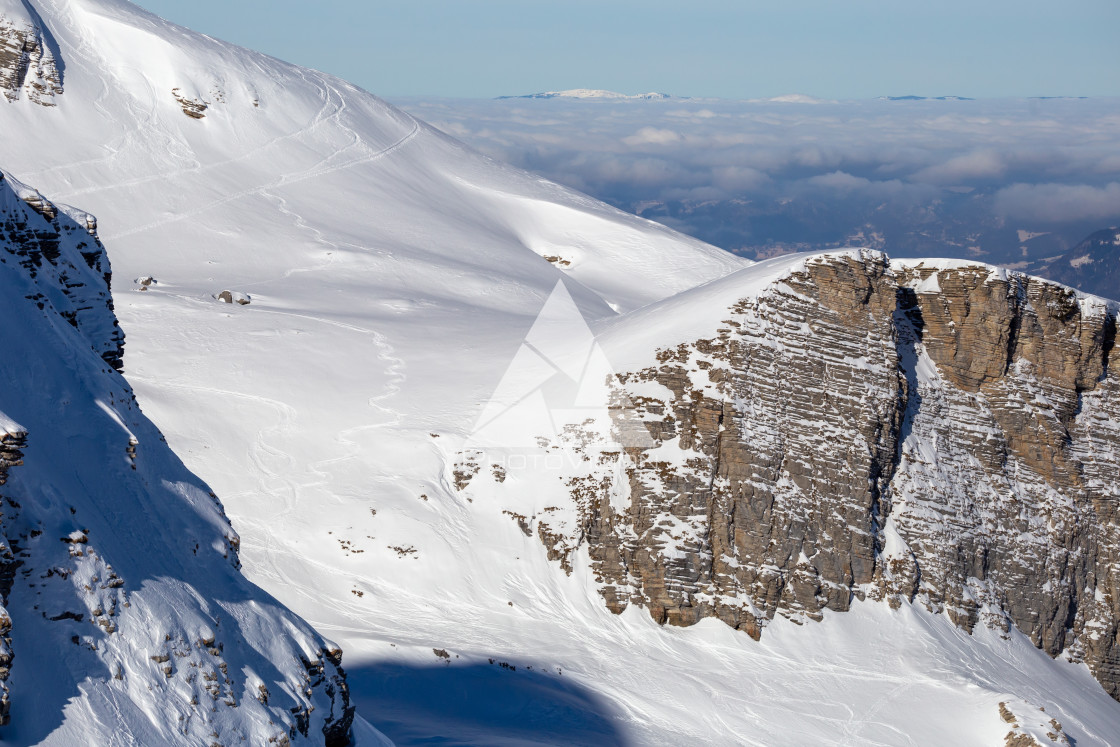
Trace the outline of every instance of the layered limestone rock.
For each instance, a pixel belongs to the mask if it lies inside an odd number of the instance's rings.
[[[29,3],[22,0],[3,0],[0,4],[0,89],[9,102],[17,101],[23,93],[29,101],[46,106],[54,106],[54,96],[63,92],[62,65],[57,56],[57,46],[38,14]]]
[[[918,291],[905,294],[901,306],[909,324],[899,326],[901,343],[912,351],[905,369],[912,391],[904,428],[907,433],[889,495],[891,549],[885,553],[884,589],[889,593],[919,599],[969,629],[983,616],[993,625],[1015,625],[1052,656],[1068,649],[1075,658],[1084,656],[1111,695],[1120,695],[1114,648],[1120,609],[1115,602],[1117,530],[1113,507],[1120,494],[1118,464],[1100,465],[1097,460],[1120,440],[1120,400],[1109,395],[1119,369],[1111,365],[1116,331],[1115,311],[1099,300],[1078,297],[1066,288],[1032,278],[967,267],[936,271],[908,269],[899,279]],[[1086,480],[1087,469],[1103,470],[1100,480]],[[1105,450],[1093,451],[1098,438]]]
[[[714,615],[757,636],[761,625],[778,610],[818,617],[821,609],[847,610],[855,588],[873,581],[876,551],[875,514],[895,453],[900,422],[898,353],[892,340],[894,301],[885,258],[862,263],[815,264],[812,274],[794,276],[768,296],[739,303],[715,338],[661,352],[659,366],[622,377],[632,400],[659,447],[629,450],[631,510],[619,516],[602,497],[588,512],[587,533],[592,560],[604,583],[609,606],[617,612],[633,601],[648,606],[656,619],[686,625]],[[648,383],[658,384],[666,396],[648,396]]]
[[[814,258],[731,307],[710,336],[658,352],[656,365],[620,376],[620,386],[655,440],[652,448],[625,448],[620,468],[609,466],[617,452],[584,462],[565,478],[577,518],[565,524],[546,510],[534,520],[551,557],[570,568],[573,550],[585,545],[608,607],[617,612],[632,604],[645,606],[658,621],[685,626],[713,616],[756,637],[774,615],[817,620],[824,609],[846,611],[856,598],[919,603],[969,629],[978,624],[1018,628],[1047,653],[1085,660],[1110,695],[1120,698],[1120,514],[1120,355],[1116,348],[1116,307],[1043,280],[967,263],[891,262],[881,253],[862,251]]]

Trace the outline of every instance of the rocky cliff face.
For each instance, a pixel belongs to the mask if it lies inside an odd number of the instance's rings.
[[[0,727],[10,722],[10,693],[8,685],[12,662],[11,619],[5,606],[11,587],[13,576],[17,567],[12,548],[4,534],[3,514],[0,514]],[[26,432],[15,422],[0,422],[0,488],[7,482],[9,469],[22,465],[23,448],[26,444]]]
[[[110,290],[112,276],[104,250],[96,232],[96,219],[91,215],[67,206],[56,206],[37,191],[0,173],[0,252],[5,261],[14,260],[35,283],[27,298],[43,310],[49,309],[80,331],[91,346],[109,365],[118,370],[122,369],[124,337],[116,318]]]
[[[756,637],[776,614],[799,620],[820,619],[823,610],[846,611],[856,598],[915,603],[944,612],[960,626],[1017,627],[1048,653],[1085,661],[1108,692],[1120,699],[1120,396],[1116,306],[1035,278],[965,263],[892,262],[880,253],[864,251],[814,258],[730,307],[710,336],[657,352],[657,364],[620,376],[621,386],[656,442],[653,448],[626,448],[620,470],[593,458],[565,477],[575,514],[571,521],[554,520],[548,508],[534,522],[552,557],[568,565],[575,550],[585,545],[606,603],[614,611],[641,604],[659,621],[683,626],[713,616]]]
[[[0,90],[9,102],[17,101],[22,94],[35,103],[46,106],[54,106],[54,96],[63,92],[62,70],[63,66],[57,55],[57,46],[41,18],[31,5],[23,0],[3,0],[0,4]]]
[[[123,339],[108,291],[110,269],[90,215],[56,205],[10,178],[0,178],[0,291],[6,300],[0,337],[0,497],[0,726],[0,738],[15,743],[109,743],[125,733],[140,744],[348,744],[353,712],[339,650],[239,574],[238,540],[215,495],[181,464],[140,409],[120,373]]]

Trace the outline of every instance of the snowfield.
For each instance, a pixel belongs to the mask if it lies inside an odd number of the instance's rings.
[[[124,374],[144,411],[188,469],[215,490],[241,539],[242,573],[341,647],[358,711],[355,744],[379,744],[379,729],[398,744],[999,744],[1008,730],[998,704],[1012,701],[1056,717],[1080,747],[1116,743],[1120,710],[1083,666],[1051,660],[1020,635],[965,634],[943,616],[870,602],[806,626],[778,619],[758,642],[711,619],[689,629],[660,627],[640,608],[615,617],[605,607],[582,551],[568,576],[509,515],[519,508],[455,489],[456,457],[559,279],[592,329],[604,332],[605,349],[617,371],[640,363],[651,351],[631,328],[673,343],[718,324],[727,304],[761,289],[804,257],[753,265],[708,245],[486,158],[353,85],[173,26],[123,0],[31,0],[64,60],[64,90],[48,108],[23,99],[0,105],[4,169],[49,197],[95,214],[113,269],[113,299],[126,338]],[[45,713],[65,736],[116,718],[110,705]],[[509,473],[531,504],[536,485],[555,480],[546,467]],[[248,305],[216,301],[222,290],[245,295]],[[23,0],[0,0],[0,15],[23,8]],[[13,678],[34,661],[17,655]]]

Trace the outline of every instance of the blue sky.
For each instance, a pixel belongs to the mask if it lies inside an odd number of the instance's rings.
[[[140,0],[140,5],[182,25],[304,65],[335,73],[382,96],[486,97],[579,87],[602,88],[632,93],[656,90],[678,95],[750,98],[798,92],[826,98],[857,98],[909,94],[988,97],[1051,95],[1120,96],[1120,3],[1115,0],[941,0],[932,3],[909,0],[796,0],[763,3],[750,0],[597,0],[402,0],[390,3],[349,0]]]

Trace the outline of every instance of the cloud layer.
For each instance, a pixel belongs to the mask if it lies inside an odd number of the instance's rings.
[[[785,244],[795,248],[857,240],[859,232],[893,233],[897,241],[936,249],[939,241],[949,250],[982,254],[1019,252],[1017,230],[1075,237],[1079,231],[1120,222],[1120,99],[811,102],[687,100],[606,102],[553,100],[406,100],[397,103],[440,128],[495,157],[536,172],[634,212],[645,214],[735,250]]]

